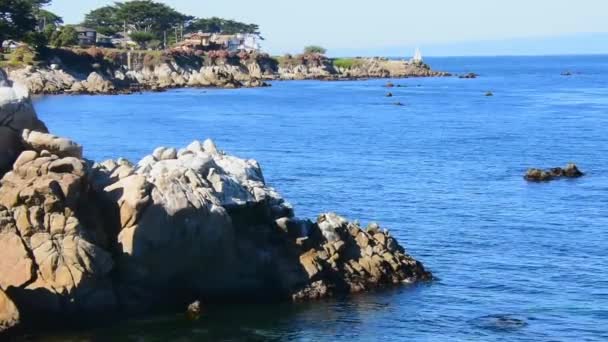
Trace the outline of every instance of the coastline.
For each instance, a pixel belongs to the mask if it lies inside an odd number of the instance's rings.
[[[446,72],[432,70],[427,64],[381,58],[350,58],[346,66],[336,65],[338,60],[316,55],[309,59],[294,59],[274,58],[264,54],[252,55],[245,58],[219,59],[209,60],[200,56],[149,52],[119,52],[106,49],[93,48],[75,51],[63,49],[54,50],[45,63],[35,66],[29,66],[7,69],[8,78],[27,87],[32,95],[79,94],[128,94],[146,91],[161,91],[176,88],[223,88],[262,87],[269,86],[268,81],[312,80],[332,81],[420,77],[447,77],[453,75]]]

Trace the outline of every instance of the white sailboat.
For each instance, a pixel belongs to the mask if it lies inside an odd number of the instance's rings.
[[[414,56],[411,61],[414,63],[422,63],[423,61],[422,55],[420,49],[418,48],[416,48],[414,55]]]

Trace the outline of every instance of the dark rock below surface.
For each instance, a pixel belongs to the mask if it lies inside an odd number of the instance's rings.
[[[580,171],[576,165],[571,163],[564,168],[557,167],[546,170],[539,169],[535,168],[528,169],[524,178],[529,181],[540,182],[549,181],[561,178],[576,178],[581,177],[585,174]]]
[[[458,76],[461,79],[474,79],[480,76],[473,72]]]

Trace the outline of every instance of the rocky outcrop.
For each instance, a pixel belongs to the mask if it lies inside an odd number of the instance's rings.
[[[82,150],[78,144],[52,135],[25,131],[22,143],[29,149],[22,153],[0,183],[0,285],[16,303],[25,319],[71,315],[111,310],[143,311],[165,305],[192,302],[195,298],[205,301],[278,299],[289,300],[304,300],[363,291],[373,288],[430,279],[431,275],[422,265],[411,257],[388,232],[373,224],[366,228],[332,213],[320,215],[315,222],[296,218],[292,207],[272,188],[267,186],[258,162],[228,155],[218,149],[212,141],[194,142],[183,149],[159,148],[136,164],[123,159],[94,164],[82,158]]]
[[[37,130],[43,132],[47,131],[46,126],[38,119],[31,102],[26,88],[18,84],[14,84],[8,80],[7,75],[0,68],[0,176],[10,169],[13,163],[23,148],[20,137],[23,130],[28,129]]]
[[[113,260],[108,250],[111,240],[103,224],[103,216],[95,206],[87,179],[89,166],[85,160],[70,156],[61,157],[46,150],[29,150],[23,152],[16,161],[11,172],[7,173],[0,183],[0,216],[4,220],[0,230],[0,249],[2,256],[0,267],[0,286],[6,290],[25,315],[35,312],[43,311],[72,313],[80,311],[103,310],[110,308],[115,304],[109,273],[113,268]]]
[[[527,181],[538,182],[542,182],[549,181],[561,178],[578,178],[584,176],[584,173],[579,170],[576,164],[571,163],[562,168],[558,167],[545,170],[534,168],[528,169],[524,177]]]
[[[99,94],[108,94],[115,93],[117,89],[116,88],[113,82],[106,77],[96,72],[92,72],[87,78],[86,80],[75,82],[72,84],[69,90],[70,93],[76,93]]]
[[[4,292],[5,291],[0,290],[0,334],[4,333],[7,330],[15,326],[19,323],[20,316],[17,308],[12,301]]]
[[[360,58],[354,60],[353,65],[349,67],[336,67],[331,59],[325,59],[310,61],[304,63],[280,66],[277,73],[277,78],[287,80],[321,79],[327,80],[382,78],[426,77],[433,77],[450,76],[449,73],[433,71],[428,65],[420,63],[412,63],[400,60],[390,60],[383,58]]]
[[[20,84],[27,88],[31,94],[56,94],[63,93],[70,90],[78,81],[76,77],[60,69],[48,68],[41,68],[30,66],[24,68],[11,70],[9,72],[9,77],[16,83]]]
[[[352,78],[356,79],[363,78],[393,78],[416,77],[441,77],[450,76],[450,74],[445,72],[434,71],[427,65],[423,63],[413,63],[401,60],[390,60],[382,58],[371,58],[367,59],[359,59],[359,63],[348,69],[338,68],[339,78]]]

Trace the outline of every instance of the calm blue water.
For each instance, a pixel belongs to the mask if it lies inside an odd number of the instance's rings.
[[[431,284],[303,305],[211,307],[199,323],[186,323],[181,314],[148,318],[95,329],[60,334],[56,339],[74,338],[144,340],[241,340],[245,339],[315,341],[323,340],[510,341],[608,340],[608,108],[608,56],[581,57],[547,57],[445,58],[428,60],[435,69],[453,72],[475,71],[482,77],[470,81],[454,78],[393,80],[406,87],[389,89],[396,96],[386,99],[385,79],[355,82],[275,82],[271,88],[231,90],[182,90],[126,96],[53,96],[36,100],[37,111],[54,133],[74,138],[85,146],[85,155],[96,160],[125,156],[135,161],[160,145],[183,146],[195,139],[213,138],[219,147],[235,155],[259,159],[267,180],[295,205],[298,216],[312,217],[329,209],[364,222],[376,220],[386,226],[440,279]],[[521,178],[526,168],[559,166],[574,160],[587,174],[585,178],[529,185]],[[501,326],[494,317],[520,319],[522,324]],[[581,73],[569,77],[559,76],[565,70]],[[494,97],[484,97],[485,91],[493,91]]]

